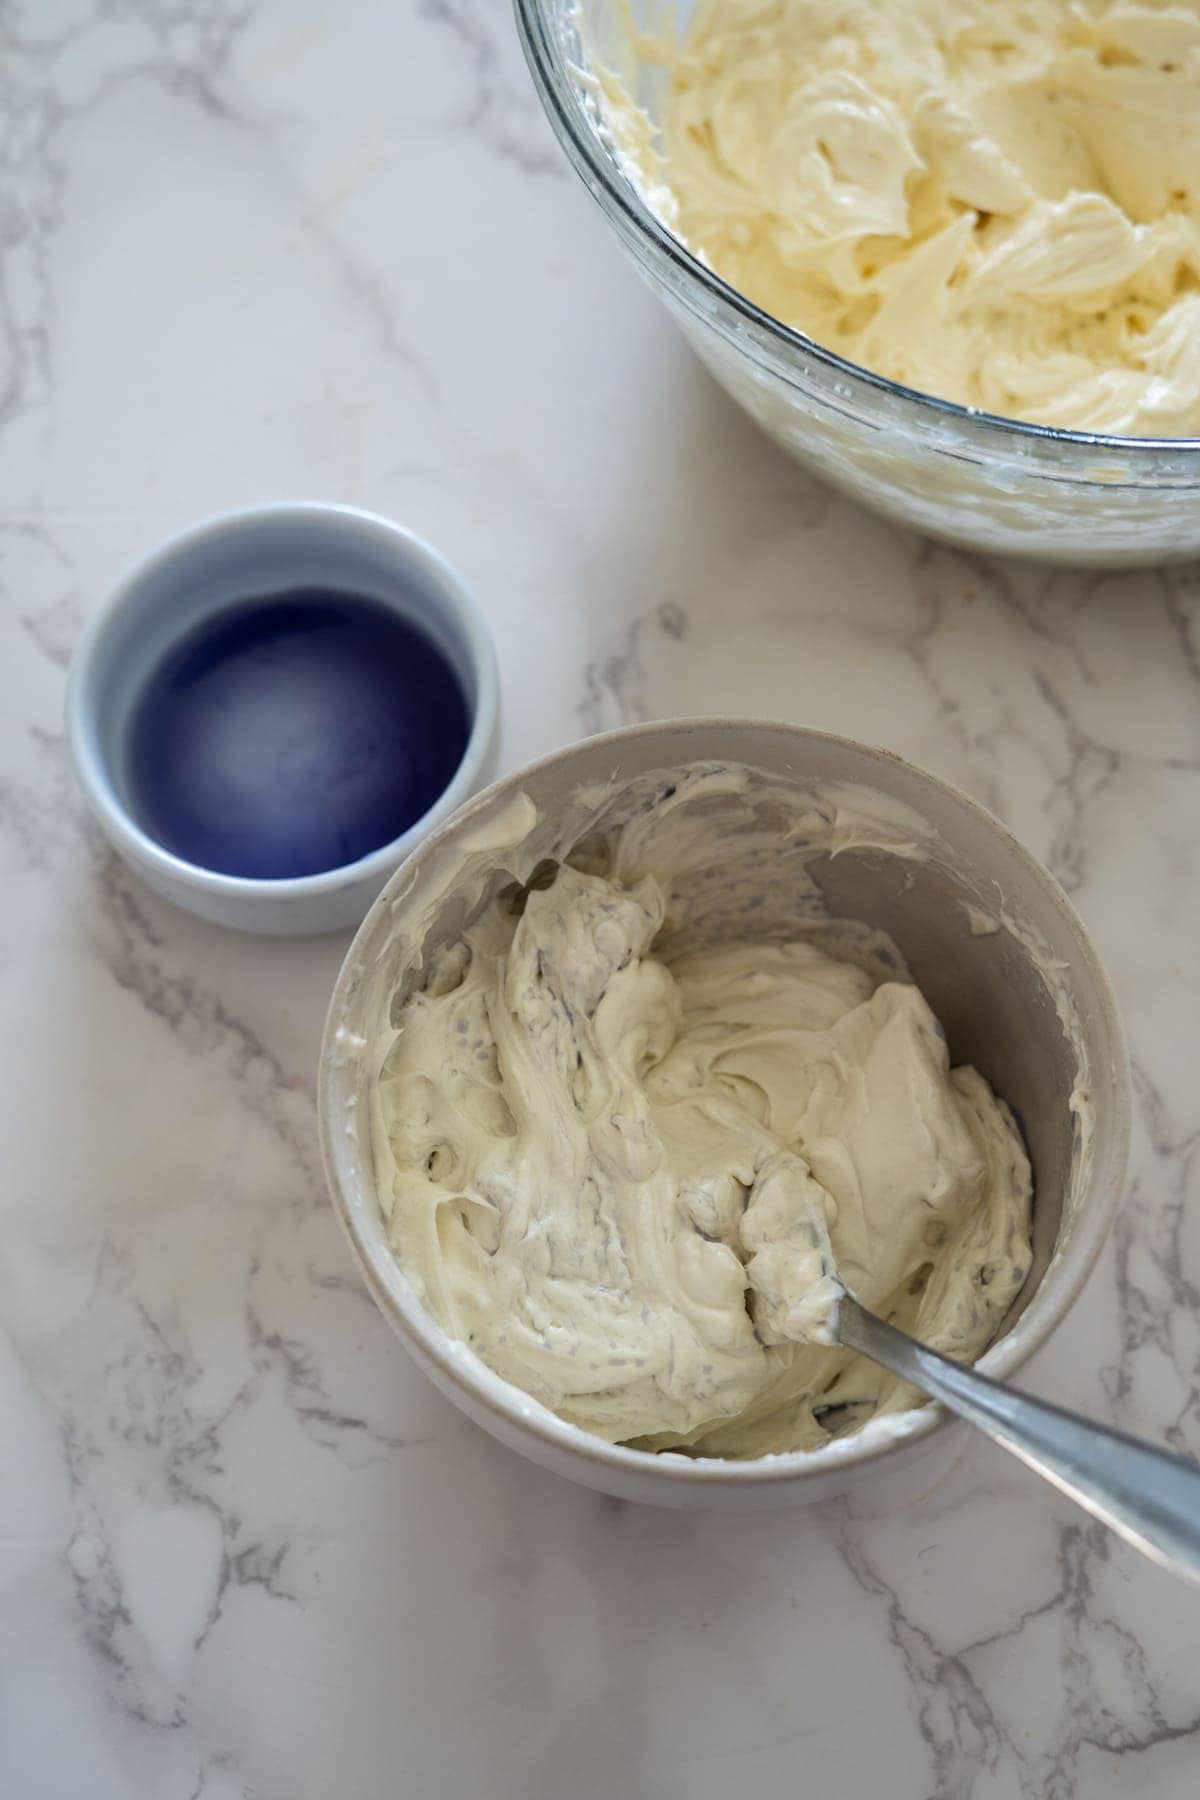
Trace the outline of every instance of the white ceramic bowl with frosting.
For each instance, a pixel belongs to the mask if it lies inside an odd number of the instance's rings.
[[[543,1467],[619,1497],[669,1505],[770,1505],[829,1497],[868,1477],[878,1497],[934,1477],[948,1450],[947,1422],[933,1406],[890,1413],[816,1448],[735,1459],[639,1449],[582,1431],[500,1376],[435,1322],[394,1251],[377,1184],[373,1128],[380,1042],[406,998],[423,986],[436,953],[453,944],[503,887],[649,811],[682,772],[715,771],[700,814],[711,871],[694,881],[690,923],[700,936],[727,928],[731,905],[767,937],[785,935],[800,903],[795,875],[796,821],[817,819],[819,848],[803,860],[804,905],[885,933],[945,1028],[952,1063],[973,1065],[1015,1112],[1034,1169],[1033,1258],[1027,1279],[978,1366],[1006,1378],[1047,1338],[1079,1293],[1109,1229],[1124,1177],[1129,1131],[1129,1069],[1116,1005],[1094,949],[1063,891],[997,820],[956,790],[879,749],[789,725],[712,719],[639,726],[573,745],[499,782],[455,813],[397,871],[362,924],[334,992],[322,1053],[319,1113],[327,1172],[336,1207],[375,1300],[427,1375],[478,1424]]]

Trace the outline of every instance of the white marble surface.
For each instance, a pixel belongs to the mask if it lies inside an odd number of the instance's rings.
[[[560,159],[531,94],[503,0],[11,0],[2,8],[3,176],[0,192],[0,795],[5,1169],[0,1236],[0,1793],[29,1800],[299,1800],[399,1794],[552,1800],[715,1800],[732,1793],[946,1800],[1182,1800],[1200,1788],[1200,1597],[1140,1562],[992,1450],[972,1444],[936,1491],[887,1517],[835,1506],[738,1522],[625,1508],[544,1477],[470,1427],[413,1369],[360,1288],[321,1188],[312,1111],[317,1030],[344,944],[254,942],[207,929],[157,903],[101,849],[70,784],[59,723],[64,666],[80,623],[126,560],[193,518],[234,503],[297,494],[363,502],[424,532],[462,567],[494,620],[506,689],[505,765],[608,723],[704,709],[780,715],[889,743],[997,808],[1070,887],[1112,968],[1137,1059],[1137,1137],[1128,1200],[1099,1273],[1030,1378],[1038,1389],[1200,1454],[1200,927],[1200,570],[1107,579],[983,563],[905,537],[830,497],[756,436],[693,363]]]

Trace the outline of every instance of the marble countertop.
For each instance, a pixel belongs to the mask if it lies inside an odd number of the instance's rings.
[[[1105,577],[980,561],[906,536],[831,496],[761,439],[699,369],[564,165],[540,116],[502,0],[12,0],[2,11],[3,196],[0,238],[0,828],[6,1173],[0,1248],[0,1792],[27,1800],[303,1800],[407,1793],[495,1800],[715,1800],[732,1793],[945,1800],[1190,1800],[1200,1786],[1200,1597],[1141,1561],[997,1452],[972,1442],[939,1486],[890,1514],[844,1503],[747,1519],[656,1513],[574,1490],[491,1442],[426,1385],[365,1296],[322,1190],[312,1102],[318,1030],[345,941],[259,942],[204,927],[159,902],[105,852],[83,814],[67,768],[60,718],[65,663],[81,623],[127,561],[199,515],[261,498],[308,496],[364,503],[424,533],[463,569],[494,621],[505,688],[503,766],[624,720],[711,710],[781,716],[882,742],[962,785],[1001,814],[1066,883],[1107,959],[1127,1018],[1136,1068],[1136,1138],[1128,1196],[1110,1247],[1076,1310],[1028,1374],[1036,1390],[1200,1454],[1200,569]]]

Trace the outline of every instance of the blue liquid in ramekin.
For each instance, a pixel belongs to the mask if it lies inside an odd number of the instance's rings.
[[[315,586],[249,597],[214,614],[173,646],[150,676],[132,711],[126,765],[132,808],[147,833],[183,860],[210,871],[260,879],[288,879],[317,874],[350,864],[399,837],[437,802],[461,762],[471,732],[467,705],[458,677],[440,648],[417,626],[377,600]]]

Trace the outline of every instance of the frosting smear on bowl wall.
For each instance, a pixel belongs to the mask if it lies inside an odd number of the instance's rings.
[[[1073,429],[1148,436],[1200,433],[1200,10],[1193,5],[1040,0],[702,0],[679,37],[630,33],[637,63],[662,66],[668,82],[659,134],[633,106],[619,77],[596,68],[615,141],[667,225],[721,276],[770,314],[851,361],[922,392],[1013,418]]]
[[[376,1179],[397,1259],[433,1318],[498,1373],[572,1423],[609,1441],[736,1458],[817,1446],[920,1399],[880,1369],[830,1343],[830,1318],[844,1283],[866,1303],[951,1355],[971,1360],[989,1344],[1030,1268],[1030,1165],[1011,1113],[973,1068],[952,1069],[941,1027],[882,934],[805,909],[804,861],[857,829],[844,805],[788,826],[792,861],[774,867],[796,895],[792,932],[765,931],[756,910],[770,856],[743,842],[738,867],[706,871],[705,798],[738,775],[685,769],[617,830],[588,832],[557,859],[493,892],[463,932],[435,951],[421,986],[388,1009],[371,1050]],[[900,822],[891,848],[911,856]],[[725,885],[696,907],[706,880]]]

